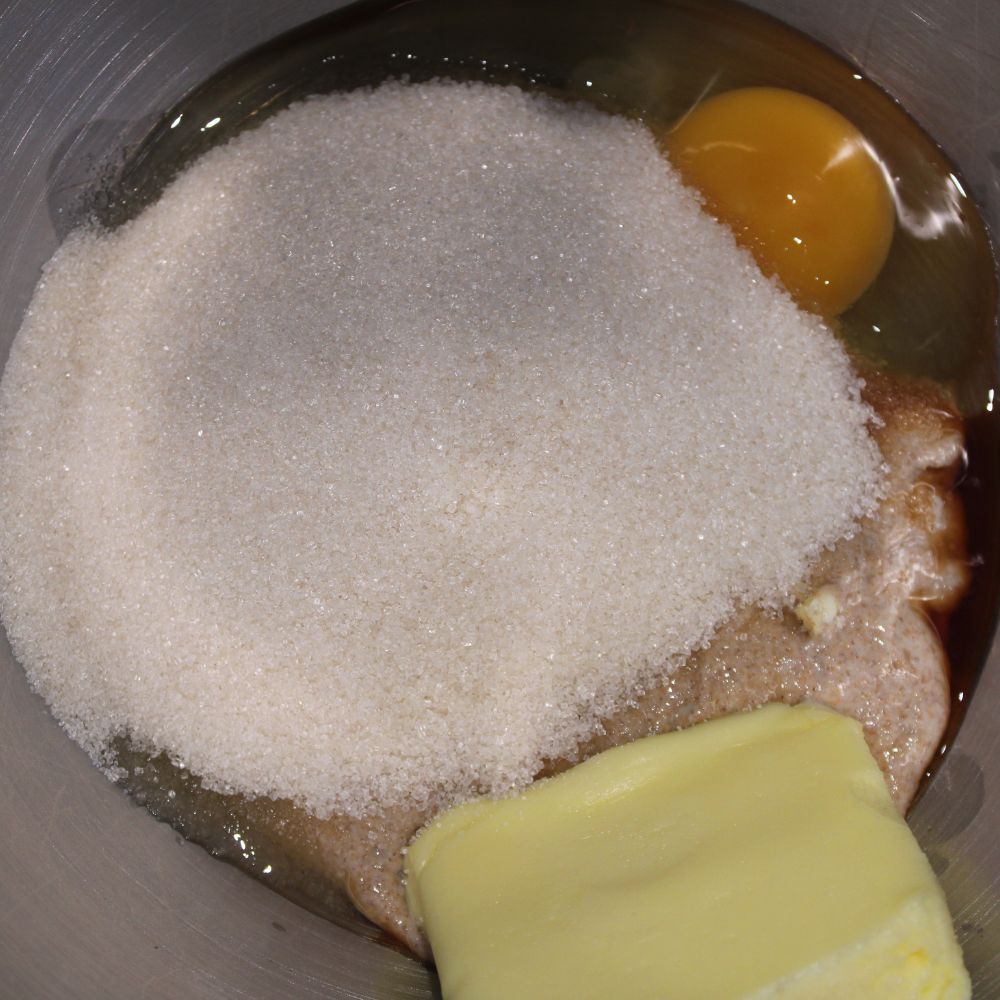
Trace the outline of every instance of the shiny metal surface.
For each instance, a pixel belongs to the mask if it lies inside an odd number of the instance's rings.
[[[422,966],[394,952],[318,919],[189,844],[125,799],[64,736],[28,688],[4,641],[0,642],[0,1000],[139,1000],[143,998],[393,998],[434,996],[432,979]],[[0,11],[0,213],[4,240],[0,258],[0,359],[5,355],[39,272],[65,229],[66,209],[105,153],[138,135],[182,94],[239,52],[338,5],[330,0],[171,0],[111,0],[47,4],[24,0]],[[962,167],[994,233],[1000,233],[1000,5],[993,0],[941,3],[930,0],[759,0],[758,4],[851,57],[906,105]],[[914,813],[913,822],[948,892],[979,999],[1000,998],[1000,780],[1000,649],[995,647],[956,742]]]

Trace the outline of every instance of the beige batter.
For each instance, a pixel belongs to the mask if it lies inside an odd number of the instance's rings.
[[[773,613],[748,608],[720,630],[708,647],[693,655],[664,685],[638,696],[631,708],[606,721],[604,732],[580,749],[579,760],[620,743],[778,700],[791,703],[811,699],[856,717],[863,723],[872,752],[881,765],[900,811],[906,810],[941,739],[949,711],[949,673],[942,645],[924,610],[949,611],[967,584],[962,508],[950,489],[963,457],[961,421],[935,389],[875,375],[869,379],[865,395],[885,423],[874,432],[889,468],[886,496],[876,516],[864,522],[857,534],[824,555],[791,603],[803,602],[820,589],[834,602],[836,618],[807,627],[791,609]],[[360,911],[422,956],[428,956],[426,944],[405,908],[402,880],[402,851],[414,832],[430,818],[430,812],[398,811],[362,820],[335,818],[321,822],[284,803],[253,820],[259,833],[263,822],[286,853],[285,862],[311,873],[312,880],[342,882]],[[543,774],[557,773],[573,761],[552,761]]]

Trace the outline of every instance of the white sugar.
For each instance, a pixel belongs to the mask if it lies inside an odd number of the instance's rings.
[[[451,84],[398,85],[306,101],[202,158],[135,221],[111,234],[76,233],[50,263],[9,361],[0,396],[0,613],[27,673],[75,738],[95,755],[120,731],[171,752],[217,787],[292,797],[322,814],[526,783],[544,755],[566,752],[634,688],[704,642],[739,602],[781,599],[820,549],[843,536],[874,499],[881,467],[854,376],[833,335],[776,289],[680,184],[641,125],[510,89]]]

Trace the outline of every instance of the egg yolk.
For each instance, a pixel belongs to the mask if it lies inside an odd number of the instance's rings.
[[[886,259],[893,234],[895,215],[893,198],[882,169],[861,133],[844,117],[825,104],[801,94],[777,88],[756,87],[729,91],[704,100],[682,119],[666,137],[667,153],[686,183],[703,193],[708,211],[732,229],[738,241],[752,252],[763,273],[777,277],[801,307],[828,317],[845,311],[874,281]]]

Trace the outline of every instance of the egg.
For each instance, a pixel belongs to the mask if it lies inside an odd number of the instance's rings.
[[[756,87],[728,91],[704,100],[687,113],[666,136],[666,152],[686,183],[700,191],[710,212],[732,229],[738,241],[752,252],[764,274],[777,277],[801,307],[831,318],[851,306],[875,280],[888,255],[895,223],[894,199],[883,169],[860,130],[830,106],[802,94],[778,88]]]

